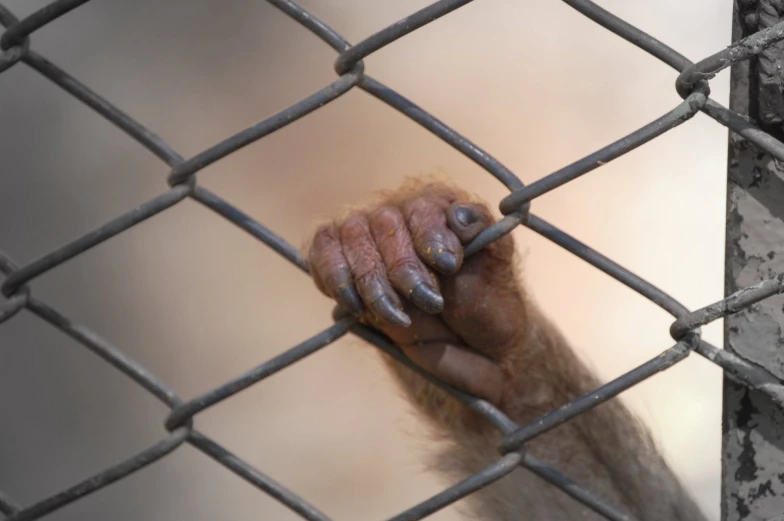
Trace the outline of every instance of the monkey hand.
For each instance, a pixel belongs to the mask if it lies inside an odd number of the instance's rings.
[[[519,281],[513,239],[509,234],[466,259],[463,248],[494,221],[488,208],[463,191],[447,183],[410,181],[396,191],[384,194],[381,201],[368,208],[350,211],[347,216],[320,227],[314,235],[308,253],[311,270],[317,287],[351,313],[385,333],[416,364],[447,383],[501,406],[510,390],[511,375],[521,362],[518,352],[526,332],[526,299]],[[421,402],[434,391],[410,375],[402,378]]]

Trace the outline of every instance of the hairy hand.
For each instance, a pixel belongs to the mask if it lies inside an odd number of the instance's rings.
[[[411,181],[369,208],[350,212],[347,216],[319,228],[312,239],[308,254],[312,274],[319,289],[351,313],[384,332],[416,363],[441,379],[463,390],[482,397],[498,405],[502,401],[510,367],[509,354],[513,347],[521,345],[525,320],[524,299],[518,281],[512,237],[506,236],[466,259],[463,248],[494,221],[488,208],[461,190],[443,182],[421,182]]]

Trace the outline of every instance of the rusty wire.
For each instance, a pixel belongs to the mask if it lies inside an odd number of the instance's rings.
[[[530,212],[530,201],[658,137],[702,112],[779,160],[784,161],[784,144],[756,127],[751,121],[711,100],[708,79],[734,63],[758,55],[784,39],[784,22],[764,25],[764,29],[695,64],[667,46],[587,0],[562,0],[580,13],[678,71],[675,86],[683,101],[658,119],[611,144],[527,186],[502,163],[397,92],[364,73],[363,59],[381,48],[464,5],[472,0],[440,0],[352,46],[337,32],[291,0],[267,0],[339,53],[334,64],[337,79],[312,95],[192,157],[183,158],[158,136],[30,48],[30,36],[38,29],[90,0],[57,0],[21,20],[0,3],[0,73],[20,63],[29,66],[108,120],[171,167],[168,189],[151,200],[25,265],[19,266],[7,255],[0,253],[1,324],[25,310],[41,318],[112,365],[171,408],[165,425],[168,435],[153,446],[65,490],[27,506],[19,505],[0,490],[0,510],[8,521],[35,520],[126,477],[188,443],[306,519],[320,521],[330,519],[311,504],[193,428],[193,418],[202,411],[298,361],[349,333],[368,341],[447,390],[485,418],[503,434],[497,463],[392,518],[397,521],[420,519],[497,480],[521,465],[609,520],[630,520],[629,516],[525,451],[524,443],[614,397],[647,378],[678,363],[694,351],[723,368],[726,376],[763,393],[784,407],[784,388],[781,381],[770,373],[700,339],[700,327],[784,290],[784,274],[745,289],[693,312],[662,291]],[[292,245],[212,192],[197,184],[194,174],[214,162],[333,101],[355,87],[361,89],[405,115],[454,147],[508,187],[511,193],[498,205],[505,217],[478,236],[465,252],[470,255],[521,224],[542,235],[650,300],[676,318],[670,329],[675,344],[658,356],[589,393],[527,425],[517,425],[491,404],[439,382],[409,361],[386,337],[335,310],[334,325],[231,381],[186,401],[111,343],[33,296],[29,284],[46,272],[190,197],[249,233],[307,273],[307,264]]]

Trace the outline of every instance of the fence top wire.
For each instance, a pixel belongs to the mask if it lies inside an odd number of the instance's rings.
[[[501,162],[399,93],[366,74],[363,59],[387,45],[469,3],[472,0],[440,0],[383,29],[354,45],[292,0],[267,0],[339,53],[333,66],[339,78],[297,103],[233,135],[190,158],[184,158],[153,132],[29,47],[33,33],[89,0],[56,0],[21,20],[0,3],[0,73],[23,62],[108,120],[170,167],[169,188],[154,198],[20,267],[8,255],[0,253],[0,288],[7,299],[0,304],[0,325],[24,309],[56,328],[119,370],[171,409],[165,424],[168,435],[152,446],[59,493],[23,507],[0,490],[0,511],[13,521],[37,519],[136,472],[188,443],[307,520],[324,521],[330,518],[308,502],[195,429],[194,416],[351,333],[369,342],[449,392],[482,416],[503,434],[497,463],[392,518],[398,521],[421,519],[512,472],[521,465],[609,520],[627,520],[631,518],[524,450],[526,442],[616,396],[645,379],[676,364],[694,351],[723,368],[726,375],[771,397],[779,406],[784,406],[784,386],[774,375],[702,340],[699,327],[784,291],[784,274],[775,277],[692,312],[663,291],[530,212],[532,200],[623,155],[682,124],[701,111],[777,159],[784,161],[784,144],[762,131],[744,116],[731,111],[711,99],[708,81],[720,70],[757,55],[784,38],[784,22],[768,27],[696,63],[588,0],[562,0],[569,6],[677,71],[676,90],[684,100],[666,114],[617,141],[527,186]],[[439,381],[408,360],[396,345],[377,331],[360,324],[337,307],[333,315],[335,324],[235,379],[190,400],[184,400],[149,371],[87,327],[74,322],[31,293],[29,284],[46,272],[190,197],[227,219],[307,273],[308,265],[292,245],[211,191],[197,184],[194,174],[209,165],[320,108],[357,87],[405,115],[468,157],[511,190],[498,206],[505,217],[479,235],[465,250],[469,256],[522,224],[569,251],[670,313],[675,319],[670,330],[675,344],[654,358],[585,395],[527,425],[517,425],[491,404]]]

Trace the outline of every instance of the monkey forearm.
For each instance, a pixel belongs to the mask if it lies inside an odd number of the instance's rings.
[[[679,520],[704,521],[704,517],[657,450],[648,432],[621,401],[613,399],[528,442],[526,449],[570,478],[636,519],[647,521]],[[560,334],[531,304],[527,312],[526,333],[521,345],[513,348],[507,372],[506,392],[500,407],[517,425],[524,425],[598,387],[600,382],[585,366]],[[395,371],[420,408],[451,441],[445,453],[440,454],[434,464],[458,478],[478,471],[498,460],[500,434],[454,399],[396,363]],[[479,518],[508,521],[550,519],[603,519],[528,471],[521,468],[466,501]]]
[[[705,518],[657,449],[648,431],[619,399],[613,399],[543,435],[533,444],[529,444],[532,451],[540,452],[543,458],[580,483],[610,500],[618,501],[618,506],[640,520],[688,520],[701,521]],[[549,358],[556,357],[555,361],[543,365],[550,373],[545,379],[552,383],[551,397],[555,399],[545,407],[548,412],[597,388],[601,383],[583,364],[563,338],[543,317],[538,317],[535,325],[545,332],[532,340],[542,342],[544,348],[536,351]],[[522,423],[534,420],[524,411],[514,411],[515,420]]]

